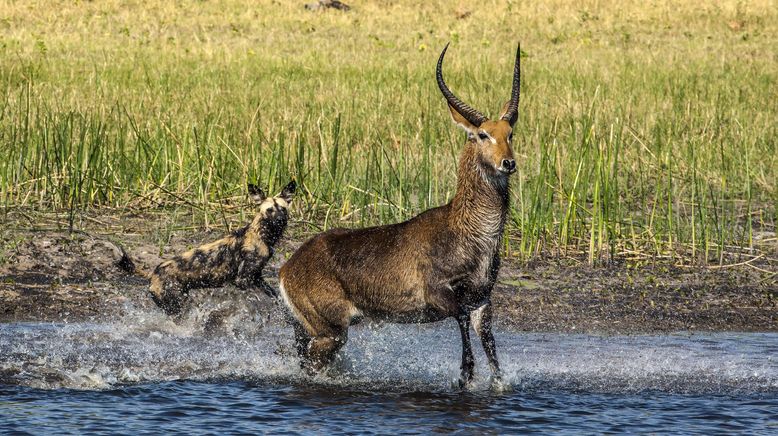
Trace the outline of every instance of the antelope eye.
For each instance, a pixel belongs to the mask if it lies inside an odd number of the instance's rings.
[[[508,137],[508,141],[511,142],[512,142],[513,134],[512,132],[511,132]]]
[[[481,140],[485,140],[489,138],[489,136],[484,132],[480,132],[479,131],[478,136]]]

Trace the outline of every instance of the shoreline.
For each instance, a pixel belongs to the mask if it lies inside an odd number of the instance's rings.
[[[632,334],[680,332],[778,332],[778,285],[773,274],[766,279],[760,271],[747,266],[730,268],[680,267],[661,263],[636,267],[624,262],[592,267],[573,259],[550,258],[524,263],[508,257],[503,262],[492,298],[498,330],[537,332]],[[105,321],[125,317],[130,309],[154,313],[156,308],[146,294],[147,280],[128,276],[113,265],[118,256],[116,246],[105,237],[80,231],[74,233],[53,230],[15,231],[12,235],[15,242],[8,250],[8,233],[4,234],[5,249],[0,267],[0,323],[35,321],[52,322]],[[213,239],[224,232],[187,232],[175,236],[161,249],[145,240],[142,232],[126,232],[120,242],[142,268],[151,268],[163,259],[201,241]],[[192,305],[205,301],[220,304],[236,304],[247,296],[233,286],[220,289],[192,291]],[[305,239],[288,235],[281,243],[265,271],[268,281],[275,286],[279,267]],[[252,309],[273,312],[275,302],[261,295]]]

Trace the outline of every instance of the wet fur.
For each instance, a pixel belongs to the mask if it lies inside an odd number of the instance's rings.
[[[491,320],[491,307],[487,308],[500,264],[499,251],[508,205],[508,183],[505,175],[490,181],[483,178],[479,167],[476,143],[469,141],[460,161],[458,193],[449,204],[429,210],[403,223],[355,230],[334,229],[314,237],[299,248],[281,269],[281,294],[296,321],[298,344],[304,366],[317,369],[330,361],[333,353],[345,344],[348,326],[365,317],[399,323],[437,321],[450,317],[468,317],[471,312],[478,310],[479,319]],[[482,311],[488,311],[488,316],[482,317]]]
[[[279,196],[263,199],[259,207],[260,211],[251,223],[244,227],[219,240],[200,246],[159,264],[148,277],[150,281],[149,292],[155,303],[169,315],[180,314],[190,290],[199,288],[218,287],[233,282],[238,288],[260,290],[275,298],[277,291],[265,282],[262,275],[263,269],[273,254],[273,248],[281,237],[287,225],[287,209],[295,188],[292,181]],[[117,265],[129,272],[136,272],[136,268],[127,254],[122,249],[123,255]]]
[[[498,121],[484,120],[478,125],[472,124],[450,104],[453,120],[469,134],[459,161],[457,192],[450,203],[424,212],[403,223],[360,229],[334,229],[315,236],[297,250],[280,270],[280,294],[294,319],[295,337],[302,366],[311,372],[321,370],[346,343],[348,328],[364,317],[395,322],[432,322],[451,317],[456,318],[462,337],[463,349],[460,384],[464,385],[472,380],[474,363],[469,336],[471,322],[481,341],[496,381],[499,381],[500,373],[491,326],[492,314],[490,298],[500,265],[499,251],[508,209],[509,188],[508,177],[516,168],[510,141],[515,116],[506,112]]]

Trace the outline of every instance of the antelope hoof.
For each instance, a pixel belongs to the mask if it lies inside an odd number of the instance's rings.
[[[473,365],[466,365],[461,371],[459,382],[459,386],[463,389],[471,384],[473,380],[474,376]]]
[[[490,385],[490,389],[495,393],[503,393],[512,391],[512,386],[509,384],[504,382],[501,376],[497,375],[492,377]]]
[[[302,364],[301,367],[305,375],[312,378],[318,375],[320,373],[310,365]]]
[[[309,377],[314,377],[320,373],[320,369],[315,366],[315,362],[312,361],[307,357],[300,360],[300,367],[304,374]]]
[[[473,378],[472,375],[466,376],[464,375],[459,378],[457,382],[459,389],[463,390],[469,387],[472,383]]]

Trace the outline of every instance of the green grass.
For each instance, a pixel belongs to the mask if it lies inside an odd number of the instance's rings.
[[[682,263],[720,263],[731,253],[761,254],[765,248],[756,236],[775,232],[778,198],[778,13],[768,0],[702,6],[688,1],[590,1],[490,2],[485,7],[387,0],[352,2],[352,12],[308,13],[299,2],[154,2],[143,8],[133,1],[83,2],[1,2],[0,13],[0,196],[4,209],[67,210],[72,217],[79,210],[104,207],[185,208],[198,224],[229,226],[232,220],[244,218],[245,184],[257,180],[275,191],[294,176],[303,188],[294,215],[312,231],[335,226],[360,226],[398,221],[447,201],[454,193],[457,157],[465,136],[452,125],[434,80],[434,63],[445,42],[452,41],[445,69],[449,85],[464,100],[493,115],[509,96],[514,46],[520,39],[524,50],[522,99],[514,144],[520,168],[512,183],[513,202],[505,250],[522,258],[583,252],[592,263],[619,257],[668,257]]]

